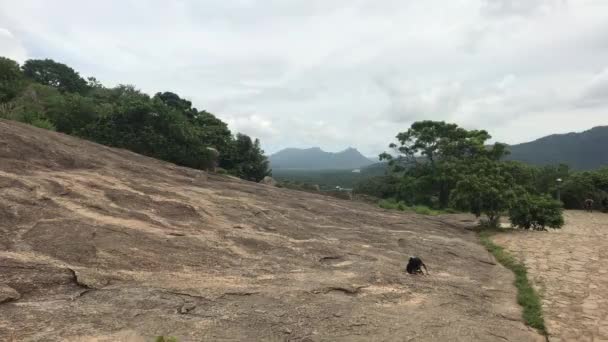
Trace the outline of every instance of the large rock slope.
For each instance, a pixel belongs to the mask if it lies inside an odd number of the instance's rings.
[[[462,228],[464,217],[428,217],[384,211],[372,206],[256,184],[184,168],[120,150],[12,122],[0,120],[0,336],[9,341],[96,341],[149,340],[158,335],[173,335],[182,341],[253,340],[338,341],[536,340],[541,337],[522,324],[510,273],[499,265],[477,244],[475,236]],[[429,266],[431,277],[409,276],[403,273],[404,263],[411,254],[421,255]]]

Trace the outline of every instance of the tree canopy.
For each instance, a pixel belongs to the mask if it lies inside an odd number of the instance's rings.
[[[129,85],[122,85],[112,88],[105,88],[94,76],[85,80],[72,68],[49,59],[26,61],[22,68],[14,61],[0,57],[0,117],[16,120],[92,140],[106,145],[128,149],[138,153],[193,168],[208,169],[215,165],[217,157],[209,148],[219,151],[219,166],[236,176],[257,182],[270,173],[267,161],[260,146],[260,142],[242,134],[233,135],[226,124],[211,113],[194,108],[191,102],[172,92],[158,92],[152,97]]]
[[[50,59],[38,60],[27,60],[22,67],[25,76],[41,84],[53,87],[62,92],[80,93],[81,94],[85,93],[88,89],[87,81],[82,78],[75,70],[64,64],[56,62]]]
[[[504,145],[496,144],[490,147],[486,147],[486,141],[492,137],[484,130],[469,130],[441,121],[426,121],[414,122],[407,131],[399,133],[396,138],[399,144],[392,143],[388,146],[393,150],[393,154],[385,153],[380,155],[381,159],[388,160],[393,172],[403,172],[407,187],[417,194],[425,194],[426,199],[421,199],[426,205],[436,202],[440,208],[448,207],[450,194],[463,174],[462,169],[481,159],[498,160],[507,153]]]
[[[398,143],[390,143],[391,153],[383,153],[380,157],[390,162],[389,174],[386,176],[383,193],[391,194],[398,203],[402,202],[406,205],[424,205],[441,209],[448,207],[470,212],[478,216],[485,215],[487,225],[498,227],[500,216],[506,214],[512,216],[511,224],[528,229],[543,229],[547,226],[557,228],[563,224],[560,203],[540,193],[555,190],[555,180],[552,184],[549,179],[564,172],[563,168],[539,170],[524,164],[502,160],[507,154],[506,145],[498,143],[491,145],[486,143],[491,137],[489,133],[483,130],[467,130],[457,125],[440,121],[422,121],[413,123],[409,129],[396,135]],[[357,186],[364,191],[370,186]]]

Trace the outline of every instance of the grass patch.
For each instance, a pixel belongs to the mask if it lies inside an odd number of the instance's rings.
[[[481,243],[485,246],[488,251],[492,253],[501,264],[515,273],[515,285],[518,291],[517,299],[518,303],[523,309],[523,318],[526,324],[536,329],[545,336],[547,333],[542,312],[541,299],[538,293],[531,285],[527,276],[527,270],[525,266],[517,260],[501,247],[493,243],[490,238],[494,232],[490,231],[481,231],[479,235]]]
[[[408,212],[412,212],[423,215],[429,215],[433,216],[448,213],[453,213],[453,210],[438,210],[430,208],[426,206],[421,205],[411,206],[406,205],[404,202],[393,199],[383,199],[378,202],[379,207],[384,209],[404,211]]]
[[[178,342],[178,339],[174,337],[172,337],[158,336],[155,340],[155,342]]]

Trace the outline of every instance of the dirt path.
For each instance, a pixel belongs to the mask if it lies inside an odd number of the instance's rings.
[[[495,243],[505,247],[512,253],[524,261],[529,270],[529,276],[543,295],[543,308],[550,341],[608,341],[608,215],[600,213],[588,213],[580,211],[567,211],[565,215],[566,225],[560,230],[545,233],[531,232],[523,232],[497,235],[494,239]]]

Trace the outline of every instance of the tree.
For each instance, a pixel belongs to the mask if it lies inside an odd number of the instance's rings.
[[[507,152],[504,144],[496,144],[491,147],[486,147],[485,142],[492,137],[484,130],[469,130],[441,121],[421,121],[413,123],[408,130],[397,135],[398,145],[393,143],[388,146],[394,151],[396,157],[384,152],[379,158],[389,161],[389,165],[396,171],[405,170],[405,175],[419,179],[424,177],[425,181],[419,184],[429,185],[426,189],[417,189],[425,192],[428,198],[436,197],[440,207],[444,208],[448,205],[450,193],[461,177],[461,168],[477,158],[486,158],[490,160],[500,160]],[[401,166],[405,164],[405,169]]]
[[[106,88],[94,77],[83,79],[78,73],[68,66],[49,59],[39,60],[29,60],[20,68],[17,63],[5,58],[0,59],[0,117],[15,120],[85,138],[110,146],[124,148],[141,154],[193,168],[209,169],[216,164],[218,150],[220,155],[219,165],[234,175],[257,182],[270,173],[268,163],[257,139],[253,141],[246,135],[233,136],[226,123],[207,111],[198,111],[191,102],[172,92],[159,92],[153,98],[129,85],[122,85],[112,88]]]
[[[25,75],[27,77],[38,83],[54,87],[63,92],[67,92],[84,94],[88,91],[89,87],[86,80],[83,79],[75,70],[64,64],[56,62],[50,59],[45,59],[43,60],[30,60],[26,61],[22,68]]]
[[[236,137],[231,150],[224,160],[227,162],[222,167],[227,168],[230,173],[240,178],[252,181],[258,182],[266,176],[271,175],[271,171],[268,167],[268,161],[261,147],[258,139],[252,140],[249,136],[239,133]]]
[[[494,160],[487,159],[471,165],[471,170],[475,169],[477,171],[467,173],[457,184],[451,195],[451,200],[454,206],[459,209],[469,211],[479,217],[484,213],[487,217],[487,224],[492,227],[498,227],[501,214],[509,209],[512,202],[517,196],[517,193],[521,194],[526,192],[522,188],[515,186],[514,180],[501,163]]]
[[[553,199],[546,195],[534,195],[527,193],[522,193],[515,198],[509,210],[509,217],[512,225],[526,229],[541,230],[545,230],[545,227],[558,228],[562,227],[564,222],[561,203]]]
[[[93,99],[76,94],[67,93],[63,96],[56,96],[49,99],[46,111],[47,116],[57,129],[58,131],[69,134],[79,135],[81,130],[96,121],[99,116],[98,108]]]
[[[24,87],[23,76],[18,63],[10,59],[4,57],[0,57],[0,103],[4,103],[10,101],[18,95]]]
[[[177,109],[181,111],[185,114],[190,118],[195,117],[198,113],[197,109],[192,107],[192,103],[182,98],[176,94],[171,92],[156,93],[155,98],[159,99],[168,106]]]

